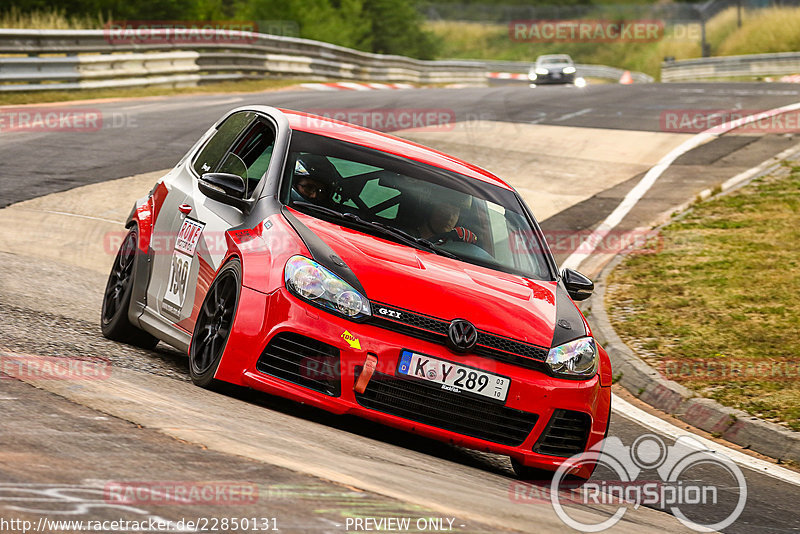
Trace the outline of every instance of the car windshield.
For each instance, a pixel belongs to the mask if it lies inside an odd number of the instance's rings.
[[[547,57],[545,58],[540,58],[536,62],[540,65],[568,65],[573,64],[569,58],[557,57]]]
[[[281,190],[281,202],[315,217],[334,220],[338,224],[474,264],[539,280],[553,280],[546,249],[516,194],[512,191],[450,171],[372,149],[305,132],[294,131]]]

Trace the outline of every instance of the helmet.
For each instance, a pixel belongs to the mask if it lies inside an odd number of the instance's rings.
[[[330,197],[335,184],[338,180],[339,175],[332,163],[324,156],[313,154],[299,154],[295,162],[292,183],[293,193],[299,194],[301,198],[295,200],[309,200],[318,203],[325,203]]]

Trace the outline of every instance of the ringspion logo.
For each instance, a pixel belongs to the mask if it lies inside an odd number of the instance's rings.
[[[672,446],[667,446],[661,438],[653,434],[643,434],[628,447],[617,437],[608,437],[585,452],[568,458],[555,473],[548,493],[556,514],[569,527],[582,532],[600,532],[615,526],[629,509],[645,505],[667,510],[685,526],[698,532],[721,531],[735,522],[744,510],[747,498],[747,484],[741,469],[729,458],[717,452],[713,452],[691,436],[680,436]],[[565,506],[568,501],[590,506],[599,504],[616,506],[609,518],[588,521],[585,517],[573,517]],[[592,479],[576,488],[567,475],[592,464],[615,475],[615,480],[600,480]],[[702,474],[713,472],[725,483],[723,487],[704,482]],[[720,499],[723,492],[727,495],[735,494],[735,502]],[[655,472],[657,479],[642,476]],[[713,507],[715,513],[708,515],[709,506]],[[537,493],[533,498],[540,498],[542,494]]]

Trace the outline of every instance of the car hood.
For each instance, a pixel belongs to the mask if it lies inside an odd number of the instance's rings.
[[[413,248],[296,212],[297,218],[326,243],[351,268],[371,300],[449,321],[456,318],[468,319],[480,329],[541,346],[550,347],[556,319],[556,281],[539,281],[482,267]]]

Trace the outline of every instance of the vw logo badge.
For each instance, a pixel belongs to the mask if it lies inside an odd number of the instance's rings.
[[[448,346],[452,349],[459,352],[465,352],[471,350],[477,342],[478,333],[476,327],[469,321],[462,319],[455,319],[450,324],[448,330]]]

